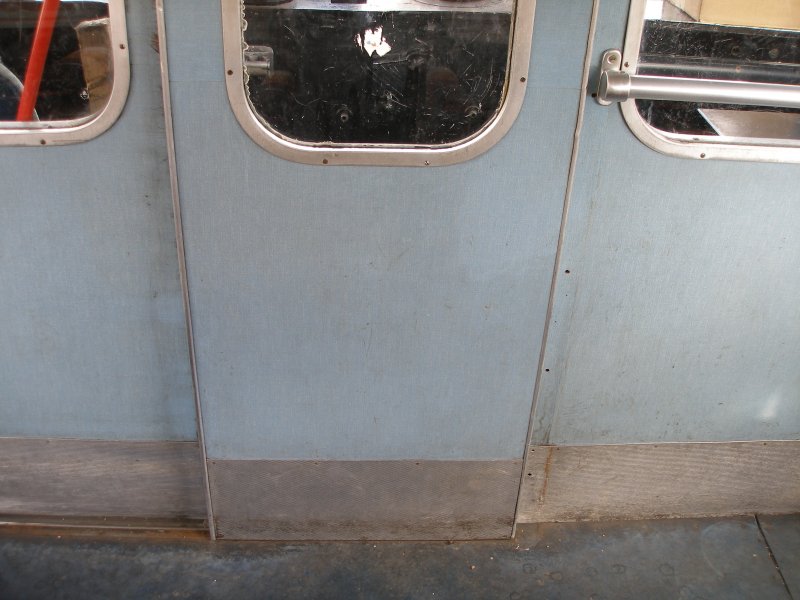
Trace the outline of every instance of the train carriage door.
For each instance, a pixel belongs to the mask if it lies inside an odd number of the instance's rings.
[[[143,523],[202,527],[205,514],[202,473],[170,188],[155,9],[151,2],[114,0],[3,0],[0,4],[0,514],[2,520],[136,526]]]
[[[791,2],[636,1],[597,2],[589,91],[597,95],[587,100],[563,244],[533,429],[533,443],[568,445],[798,439],[800,435],[800,316],[797,299],[800,288],[800,206],[798,190],[800,151],[799,4]]]
[[[591,9],[588,1],[524,0],[368,0],[359,2],[243,0],[173,0],[166,7],[177,155],[199,380],[214,514],[219,535],[229,538],[478,538],[510,536],[572,147]]]
[[[458,0],[175,0],[166,7],[177,164],[214,526],[222,537],[260,539],[473,538],[511,535],[520,481],[536,480],[536,459],[523,471],[526,443],[580,445],[800,438],[798,295],[797,110],[797,39],[794,9],[761,10],[754,22],[745,3],[656,1]],[[537,499],[523,483],[520,514]]]

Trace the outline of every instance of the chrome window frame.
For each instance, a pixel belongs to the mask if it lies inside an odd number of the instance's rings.
[[[362,144],[317,144],[300,142],[283,135],[264,124],[251,108],[245,90],[243,56],[242,19],[242,0],[221,0],[222,13],[225,80],[230,104],[237,121],[254,142],[276,156],[299,163],[320,165],[421,166],[444,166],[464,162],[486,152],[507,134],[521,110],[527,86],[536,0],[517,0],[512,20],[509,62],[506,88],[501,106],[494,118],[475,134],[458,142],[433,146]]]
[[[130,63],[124,0],[108,0],[110,29],[110,43],[112,52],[113,78],[111,94],[105,107],[97,114],[70,120],[37,121],[23,122],[7,121],[0,123],[0,146],[29,146],[66,145],[88,141],[97,137],[106,131],[117,121],[123,110],[127,100],[130,84]]]
[[[620,109],[628,127],[639,140],[652,149],[670,156],[708,160],[713,159],[765,162],[800,163],[800,147],[785,140],[773,140],[762,138],[745,139],[720,136],[718,139],[693,135],[667,133],[659,130],[647,123],[636,108],[635,98],[620,103]],[[647,0],[632,0],[628,20],[625,42],[623,48],[621,70],[634,76],[637,72],[639,56],[645,21],[644,17]]]

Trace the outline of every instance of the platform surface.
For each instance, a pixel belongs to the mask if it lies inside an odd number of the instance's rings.
[[[465,543],[427,542],[313,543],[209,542],[196,535],[138,535],[45,529],[0,528],[0,599],[115,598],[292,598],[395,599],[438,598],[658,599],[701,600],[741,598],[791,600],[800,593],[800,516],[704,519],[529,525],[520,526],[516,540]]]

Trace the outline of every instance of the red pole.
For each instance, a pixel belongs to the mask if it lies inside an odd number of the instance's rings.
[[[44,68],[57,18],[61,0],[44,0],[37,24],[26,71],[22,94],[19,102],[16,121],[32,121]]]

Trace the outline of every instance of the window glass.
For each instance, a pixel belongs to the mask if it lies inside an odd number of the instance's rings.
[[[793,85],[800,84],[800,0],[648,0],[646,8],[637,71],[639,75]],[[638,112],[653,128],[668,134],[688,135],[710,141],[743,140],[770,140],[791,145],[800,139],[800,109],[737,104],[701,103],[637,99],[636,105]]]
[[[426,146],[453,144],[476,134],[495,118],[503,102],[508,78],[514,0],[361,0],[357,1],[313,0],[243,0],[244,80],[248,102],[256,115],[272,131],[285,138],[308,145],[365,144]]]
[[[108,2],[104,0],[70,1],[0,0],[0,128],[19,127],[19,122],[25,122],[27,127],[44,127],[53,122],[84,121],[101,112],[109,102],[113,85],[114,59],[112,52]]]

